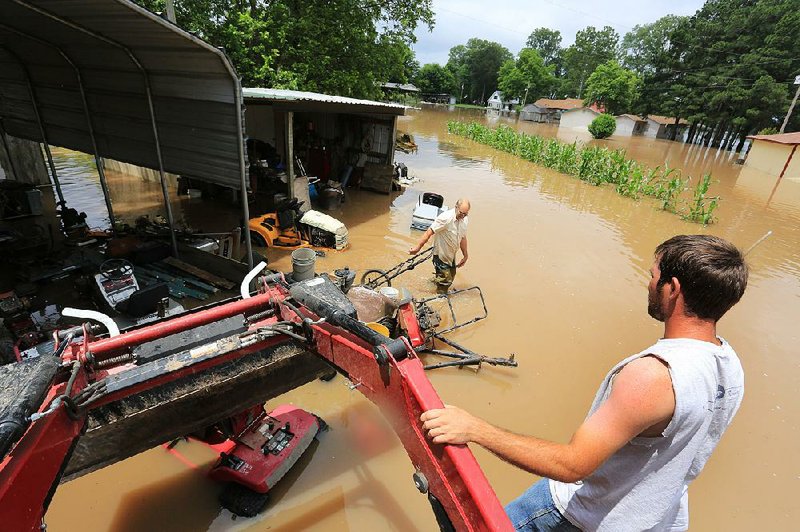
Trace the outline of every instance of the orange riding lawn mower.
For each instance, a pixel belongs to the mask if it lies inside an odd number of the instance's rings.
[[[295,198],[280,203],[274,212],[267,213],[250,219],[248,225],[251,242],[255,247],[273,247],[291,250],[303,247],[321,247],[344,251],[348,246],[348,230],[342,222],[324,213],[314,210],[300,211],[304,202]]]

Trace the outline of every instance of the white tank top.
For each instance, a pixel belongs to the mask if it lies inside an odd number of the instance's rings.
[[[609,372],[599,389],[589,414],[593,413],[609,396],[615,375],[629,362],[646,355],[658,356],[668,364],[676,400],[675,410],[672,419],[661,437],[636,437],[614,454],[593,473],[582,481],[575,483],[549,482],[551,494],[557,507],[569,521],[586,531],[682,531],[688,529],[688,484],[697,477],[740,406],[743,397],[744,377],[739,359],[729,344],[720,337],[721,347],[698,339],[660,339],[655,345],[622,361]]]

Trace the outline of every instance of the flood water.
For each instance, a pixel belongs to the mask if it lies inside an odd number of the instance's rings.
[[[445,403],[457,405],[513,431],[566,442],[583,419],[606,372],[619,360],[656,342],[663,328],[646,314],[646,291],[653,250],[658,243],[678,233],[707,233],[725,237],[745,250],[770,230],[774,233],[748,255],[751,278],[744,299],[719,322],[718,332],[738,351],[746,373],[746,391],[742,408],[705,469],[691,487],[691,530],[796,530],[799,513],[795,495],[800,489],[800,458],[796,450],[800,435],[798,324],[800,320],[800,182],[773,178],[733,164],[729,153],[660,140],[612,138],[606,145],[625,147],[631,156],[651,166],[667,163],[694,177],[711,171],[715,182],[710,193],[722,196],[716,223],[705,228],[659,210],[655,201],[623,199],[610,187],[597,187],[446,133],[446,120],[456,118],[505,122],[524,131],[586,141],[582,134],[463,111],[422,111],[400,119],[399,130],[414,134],[420,151],[398,157],[420,181],[405,191],[388,196],[355,190],[336,215],[348,225],[352,249],[317,259],[317,271],[329,271],[347,265],[357,270],[391,266],[403,260],[420,234],[409,229],[412,209],[421,191],[439,192],[451,206],[460,195],[471,199],[468,263],[458,272],[455,288],[479,285],[485,295],[490,317],[455,334],[455,340],[489,356],[517,355],[519,368],[439,369],[428,374]],[[435,530],[436,524],[426,499],[413,488],[413,469],[401,446],[383,433],[368,402],[340,376],[330,382],[317,381],[270,402],[269,407],[290,401],[323,417],[332,428],[277,488],[266,510],[256,518],[234,520],[216,504],[217,486],[203,476],[215,457],[212,451],[196,443],[178,443],[183,461],[160,447],[59,487],[46,518],[51,530],[317,530]],[[537,479],[479,448],[472,449],[502,503],[507,503]],[[158,186],[116,176],[110,178],[115,207],[121,214],[160,210]],[[395,280],[419,296],[433,293],[428,264]],[[273,268],[291,269],[288,255],[270,251]],[[180,218],[192,210],[191,200],[174,200]],[[213,222],[196,208],[194,222]]]

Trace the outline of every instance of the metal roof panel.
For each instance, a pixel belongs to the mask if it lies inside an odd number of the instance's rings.
[[[325,104],[337,104],[352,107],[354,111],[361,111],[378,112],[382,109],[386,110],[387,114],[404,114],[406,107],[399,104],[374,101],[303,91],[267,88],[242,88],[245,100],[255,101],[260,100],[274,102],[309,102]]]
[[[240,148],[243,123],[236,121],[241,112],[241,91],[232,66],[221,51],[127,0],[0,0],[0,117],[8,134],[42,142],[25,73],[30,75],[49,143],[89,153],[93,151],[76,73],[70,61],[78,68],[83,83],[100,156],[151,168],[158,168],[156,149],[145,89],[145,76],[137,65],[137,61],[148,76],[165,170],[235,188],[241,188]]]

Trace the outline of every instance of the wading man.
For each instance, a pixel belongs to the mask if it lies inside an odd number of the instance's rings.
[[[456,270],[464,265],[468,259],[467,232],[467,218],[470,208],[470,201],[462,198],[457,201],[454,209],[450,209],[439,215],[425,232],[416,247],[409,249],[409,254],[415,255],[419,252],[432,236],[434,236],[434,247],[433,262],[435,270],[435,277],[434,281],[440,289],[448,289],[452,284],[456,274]],[[463,258],[456,264],[456,256],[459,248]]]
[[[664,324],[664,336],[653,345],[617,364],[603,380],[588,416],[567,445],[504,431],[455,407],[427,411],[420,416],[428,435],[434,442],[456,444],[477,443],[505,460],[543,478],[505,508],[513,524],[520,530],[600,530],[605,531],[684,530],[688,528],[688,486],[698,475],[741,404],[744,383],[742,367],[732,347],[716,334],[716,323],[743,295],[749,274],[741,251],[720,238],[702,235],[682,235],[667,240],[656,249],[648,291],[648,313]]]

